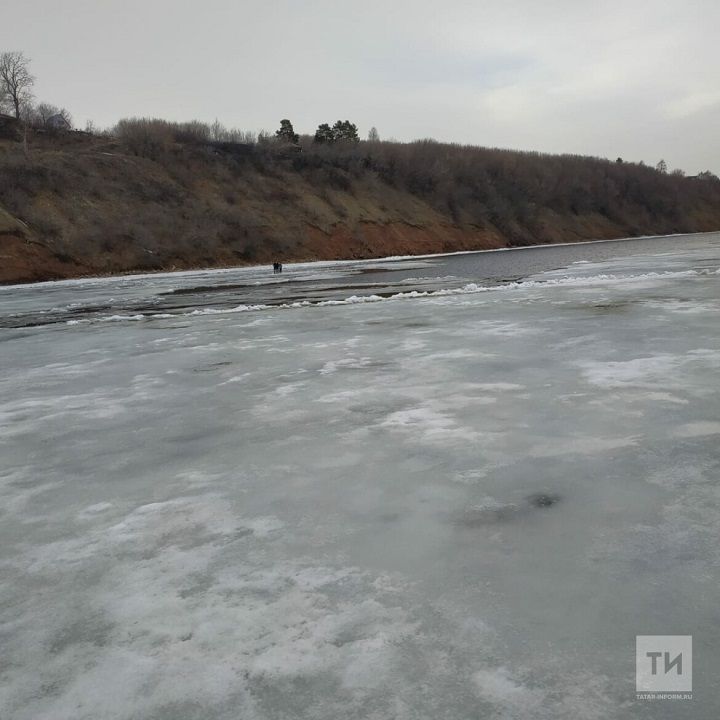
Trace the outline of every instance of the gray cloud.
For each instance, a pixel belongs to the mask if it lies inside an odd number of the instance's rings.
[[[33,60],[38,97],[68,107],[81,125],[88,118],[107,126],[128,115],[153,115],[176,119],[215,119],[248,129],[274,128],[281,117],[290,117],[301,132],[312,132],[319,122],[349,117],[365,131],[374,124],[384,136],[407,140],[419,137],[554,152],[569,152],[656,162],[663,156],[672,168],[720,170],[720,136],[716,130],[720,104],[720,80],[713,40],[720,23],[720,4],[713,0],[610,0],[596,2],[562,0],[486,2],[406,0],[353,2],[320,0],[314,2],[205,0],[200,4],[173,0],[28,0],[3,7],[0,49],[23,49]]]

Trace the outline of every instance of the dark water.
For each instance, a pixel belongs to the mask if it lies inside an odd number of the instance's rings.
[[[597,262],[611,259],[653,253],[673,252],[679,249],[690,248],[707,244],[712,237],[720,244],[720,233],[664,236],[560,245],[548,245],[514,249],[439,256],[431,261],[438,274],[456,275],[460,278],[475,282],[479,281],[504,282],[520,280],[541,272],[563,268],[580,261]],[[378,274],[373,277],[373,281],[398,279],[402,277],[412,277],[413,272],[399,269],[391,269],[392,275]]]

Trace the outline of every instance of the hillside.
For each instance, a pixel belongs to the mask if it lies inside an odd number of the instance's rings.
[[[94,274],[220,266],[293,260],[356,258],[441,252],[631,236],[720,229],[720,182],[710,177],[698,179],[664,174],[642,165],[571,156],[553,156],[422,142],[405,144],[378,142],[319,148],[304,137],[299,145],[211,143],[168,130],[112,139],[79,133],[32,136],[27,158],[19,142],[0,139],[0,282],[29,281]]]

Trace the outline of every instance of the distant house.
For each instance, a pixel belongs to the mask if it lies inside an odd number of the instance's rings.
[[[707,170],[701,172],[696,175],[686,176],[687,179],[705,181],[712,181],[717,182],[720,180],[718,176]]]
[[[58,132],[59,131],[67,131],[71,129],[71,125],[63,115],[58,113],[50,116],[45,122],[45,126],[47,130]]]

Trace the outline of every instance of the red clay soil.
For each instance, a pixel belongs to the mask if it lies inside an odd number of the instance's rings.
[[[0,283],[19,283],[76,277],[89,274],[91,269],[73,262],[63,262],[51,251],[43,245],[14,234],[0,234]]]
[[[437,223],[422,226],[401,222],[376,222],[360,221],[351,225],[338,223],[326,231],[309,223],[289,233],[297,239],[297,243],[284,249],[278,256],[283,262],[322,260],[364,259],[403,255],[419,255],[495,249],[510,246],[497,230]],[[277,258],[270,246],[263,247],[252,263],[244,262],[222,247],[197,246],[178,254],[168,254],[161,266],[147,267],[139,264],[137,249],[125,244],[116,252],[74,258],[55,252],[34,238],[26,239],[20,233],[0,231],[0,284],[19,283],[128,273],[228,267],[268,263]],[[571,222],[564,218],[551,218],[541,242],[548,243],[622,237],[622,229],[596,218],[576,218]]]
[[[492,231],[438,224],[422,227],[399,222],[387,223],[361,222],[352,227],[336,224],[328,233],[312,225],[307,225],[299,243],[282,256],[283,261],[304,260],[330,260],[375,258],[399,255],[417,255],[499,248],[507,245],[500,236]],[[135,267],[132,258],[109,258],[98,256],[83,263],[58,255],[39,242],[26,239],[13,233],[0,233],[0,284],[18,283],[147,270]],[[215,267],[241,266],[249,263],[240,262],[223,252],[216,252],[214,257],[203,256],[174,258],[163,270]]]
[[[506,247],[506,242],[497,234],[487,230],[446,225],[415,226],[397,222],[386,224],[361,222],[353,228],[343,225],[335,225],[329,233],[308,225],[306,242],[303,248],[309,258],[328,260],[374,258],[401,255],[419,255]]]

